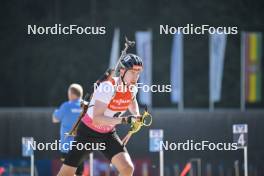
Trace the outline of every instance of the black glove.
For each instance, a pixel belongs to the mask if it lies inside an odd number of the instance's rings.
[[[126,117],[122,118],[122,124],[132,124],[136,122],[137,121],[137,117],[133,116],[135,115],[131,115],[129,116],[125,118]]]

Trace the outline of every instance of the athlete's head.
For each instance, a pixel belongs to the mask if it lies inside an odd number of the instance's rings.
[[[70,101],[75,100],[81,98],[82,98],[83,94],[83,89],[81,85],[74,83],[75,84],[71,84],[68,89],[68,98]]]
[[[120,64],[120,75],[123,82],[129,85],[133,85],[137,83],[141,70],[142,72],[143,67],[143,63],[142,59],[138,56],[133,54],[127,54],[121,59]]]

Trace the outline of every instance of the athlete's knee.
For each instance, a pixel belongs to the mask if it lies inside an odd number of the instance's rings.
[[[73,167],[63,164],[57,176],[74,176],[75,172],[77,168],[75,167]]]
[[[129,164],[126,168],[127,173],[131,174],[132,175],[134,171],[134,165],[132,163],[130,166]]]
[[[121,169],[120,172],[122,176],[132,176],[134,171],[134,165],[130,163],[126,163]]]

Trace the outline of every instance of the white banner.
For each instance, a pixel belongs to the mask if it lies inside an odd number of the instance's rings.
[[[152,32],[150,31],[139,31],[135,33],[136,41],[136,47],[137,53],[142,59],[144,64],[144,68],[143,71],[140,76],[139,83],[143,83],[138,87],[143,87],[144,85],[148,85],[149,88],[152,84]],[[147,104],[145,105],[151,106],[152,104],[152,92],[149,90],[145,90],[142,88],[140,88],[139,91],[139,100],[141,104]]]
[[[174,103],[182,103],[183,99],[183,34],[179,33],[181,34],[174,34],[172,47],[171,66],[171,84],[172,88],[171,97],[171,101]]]
[[[226,43],[226,34],[210,34],[209,37],[210,37],[209,42],[209,52],[210,62],[209,77],[210,85],[209,89],[210,93],[210,102],[215,102],[220,101],[221,93],[222,82],[224,63],[224,59]]]
[[[120,32],[119,28],[116,28],[114,32],[114,36],[112,42],[111,54],[110,57],[109,68],[113,68],[114,69],[119,58],[120,53],[119,49],[120,49],[119,47],[120,43],[119,45],[120,37]]]

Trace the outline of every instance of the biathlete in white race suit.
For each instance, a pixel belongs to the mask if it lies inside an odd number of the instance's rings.
[[[119,124],[130,124],[140,119],[140,114],[138,104],[136,99],[137,89],[136,84],[139,78],[140,73],[143,68],[143,64],[142,60],[139,56],[132,54],[126,54],[120,61],[119,77],[112,77],[100,83],[99,87],[94,92],[90,103],[91,107],[90,107],[79,125],[75,139],[76,143],[80,143],[82,144],[89,143],[100,144],[104,143],[105,145],[104,149],[100,150],[104,155],[117,169],[122,176],[133,176],[134,167],[129,154],[126,148],[123,144],[115,130],[115,126]],[[61,168],[58,174],[60,176],[73,176],[77,167],[87,156],[93,150],[86,150],[84,149],[80,150],[75,146],[73,146],[72,150],[69,151]],[[133,115],[124,117],[123,115],[128,109]]]

